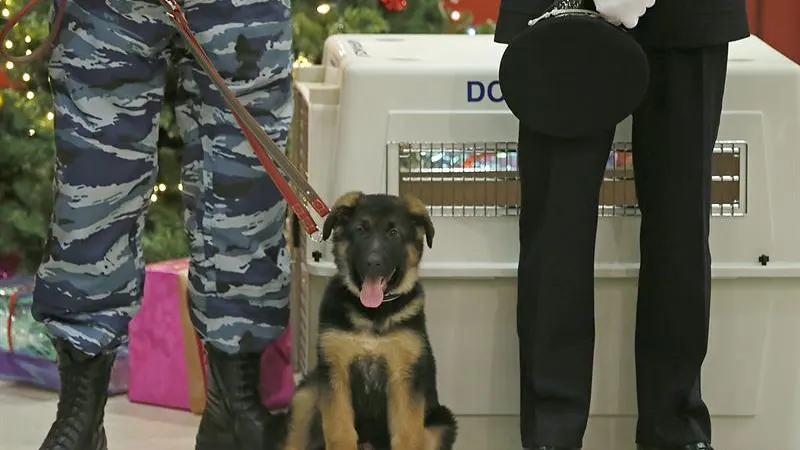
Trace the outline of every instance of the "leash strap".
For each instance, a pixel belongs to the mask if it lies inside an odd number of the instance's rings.
[[[160,0],[167,10],[167,14],[186,43],[189,50],[217,88],[222,96],[268,175],[280,192],[304,229],[314,240],[319,241],[319,229],[315,220],[306,207],[310,206],[322,219],[330,213],[329,208],[310,184],[304,175],[290,160],[267,134],[256,120],[241,103],[229,88],[192,32],[185,15],[177,0]],[[5,48],[0,45],[0,54],[10,61],[22,64],[42,58],[50,49],[58,34],[66,7],[67,0],[60,0],[51,30],[43,45],[30,54],[23,57],[9,55]],[[4,42],[11,29],[41,0],[30,0],[25,7],[13,16],[0,31],[0,42]]]
[[[270,138],[253,117],[239,101],[213,66],[211,61],[191,30],[184,13],[176,0],[160,0],[167,9],[169,18],[175,23],[177,29],[186,42],[189,49],[206,72],[225,100],[261,162],[307,233],[313,237],[318,233],[318,227],[306,208],[307,203],[323,218],[329,213],[329,209],[302,174]],[[301,203],[287,180],[297,188],[305,203]],[[284,179],[276,168],[276,163],[286,175]]]

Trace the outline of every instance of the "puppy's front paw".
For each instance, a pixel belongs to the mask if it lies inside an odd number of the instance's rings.
[[[391,450],[425,450],[424,433],[415,434],[411,433],[406,433],[400,434],[394,436],[391,441]]]
[[[325,450],[359,450],[357,435],[354,433],[341,432],[336,434],[338,435],[330,438],[326,437]]]
[[[333,442],[329,444],[326,444],[326,450],[330,449],[333,450],[358,450],[359,448],[357,443],[337,442]]]

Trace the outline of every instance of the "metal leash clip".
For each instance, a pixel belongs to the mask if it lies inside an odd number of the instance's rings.
[[[258,158],[306,232],[314,240],[318,242],[322,239],[317,235],[319,230],[316,221],[306,208],[310,206],[322,219],[330,213],[329,208],[308,182],[304,174],[290,161],[288,157],[266,133],[257,121],[239,101],[216,70],[209,58],[191,30],[181,7],[175,0],[160,0],[166,8],[168,15],[185,41],[189,50],[217,88],[230,109]]]

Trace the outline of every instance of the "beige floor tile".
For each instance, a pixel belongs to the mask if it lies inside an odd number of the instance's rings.
[[[106,413],[106,425],[110,450],[193,450],[194,436],[200,418],[187,412],[147,406],[130,403],[125,395],[110,398]],[[9,384],[0,383],[0,431],[3,450],[37,450],[54,417],[57,399],[57,395],[53,393]]]

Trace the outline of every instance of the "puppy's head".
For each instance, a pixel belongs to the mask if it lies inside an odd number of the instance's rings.
[[[402,198],[389,195],[367,195],[360,192],[350,192],[337,199],[323,226],[323,240],[333,236],[334,247],[333,251],[338,271],[349,290],[359,297],[363,306],[370,308],[378,308],[387,296],[401,295],[412,290],[417,282],[417,274],[425,243],[431,248],[433,242],[434,228],[426,206],[418,199],[408,196]]]

